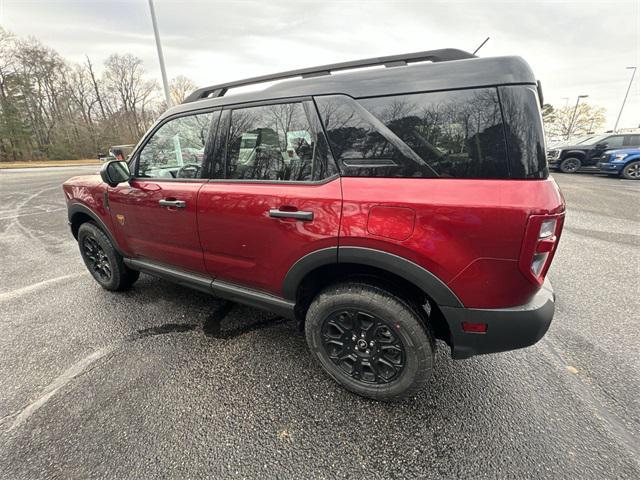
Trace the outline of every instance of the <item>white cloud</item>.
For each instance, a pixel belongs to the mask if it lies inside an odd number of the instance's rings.
[[[289,69],[366,57],[448,47],[472,50],[488,35],[492,38],[480,52],[481,56],[520,55],[526,59],[542,81],[547,101],[559,106],[564,105],[566,96],[573,102],[578,94],[588,94],[590,102],[607,108],[608,128],[613,127],[630,75],[627,65],[640,65],[640,2],[636,0],[620,1],[506,1],[490,2],[449,0],[428,2],[368,1],[277,2],[243,1],[181,1],[155,0],[169,77],[184,74],[203,84],[236,79]],[[113,52],[130,52],[142,58],[151,75],[159,76],[147,1],[4,0],[2,25],[20,35],[33,35],[71,60],[80,61],[86,53],[98,64]],[[640,122],[640,77],[638,73],[620,124],[624,126],[638,126]]]

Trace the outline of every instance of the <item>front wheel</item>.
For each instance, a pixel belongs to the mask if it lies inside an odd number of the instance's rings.
[[[83,260],[87,268],[96,281],[107,290],[120,291],[129,289],[139,277],[139,272],[128,268],[124,263],[122,257],[114,247],[109,238],[102,230],[92,223],[83,223],[78,230],[78,242]]]
[[[570,157],[563,160],[559,167],[562,173],[574,173],[578,171],[581,166],[581,161],[577,158]]]
[[[623,168],[622,173],[623,178],[630,180],[640,180],[640,161],[633,161],[628,164]]]
[[[365,283],[354,282],[333,285],[321,292],[312,302],[306,316],[305,331],[309,348],[324,370],[335,380],[347,389],[362,396],[383,401],[394,401],[413,396],[426,386],[432,373],[434,358],[434,342],[417,309],[408,303],[380,287]]]

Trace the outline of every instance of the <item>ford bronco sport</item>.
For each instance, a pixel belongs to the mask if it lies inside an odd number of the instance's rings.
[[[230,300],[266,309],[300,322],[311,352],[328,374],[349,390],[378,400],[394,400],[413,395],[427,384],[433,369],[435,338],[447,342],[455,359],[531,346],[546,333],[554,312],[554,292],[545,278],[562,232],[565,204],[556,184],[548,175],[540,110],[540,90],[528,65],[519,57],[478,58],[460,50],[446,49],[309,68],[199,89],[181,104],[168,110],[140,141],[127,162],[113,161],[104,164],[100,175],[76,177],[64,183],[70,226],[85,264],[97,282],[107,290],[127,290],[143,271]],[[225,95],[231,88],[278,80],[263,91]]]

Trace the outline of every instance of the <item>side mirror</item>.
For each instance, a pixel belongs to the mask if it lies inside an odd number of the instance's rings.
[[[606,143],[600,143],[595,145],[595,148],[599,150],[603,150],[607,148],[608,146],[608,144]]]
[[[105,163],[100,170],[100,174],[103,181],[111,187],[114,187],[121,183],[128,181],[132,177],[127,163],[126,161],[113,160]]]

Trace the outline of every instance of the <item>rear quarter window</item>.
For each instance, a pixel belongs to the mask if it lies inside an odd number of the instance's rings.
[[[544,134],[536,88],[532,86],[504,86],[498,88],[505,122],[505,135],[507,143],[512,178],[546,178],[549,174],[546,160]]]
[[[343,96],[317,97],[316,101],[334,154],[344,176],[487,178],[509,178],[509,167],[499,98],[495,88],[401,95],[354,100]]]

